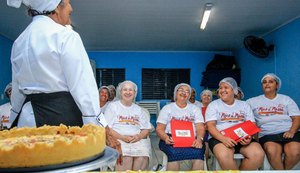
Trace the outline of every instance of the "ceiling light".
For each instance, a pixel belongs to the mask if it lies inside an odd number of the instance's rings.
[[[204,30],[208,21],[212,8],[213,4],[211,3],[207,3],[206,5],[205,3],[205,8],[202,19],[200,27],[200,29]]]

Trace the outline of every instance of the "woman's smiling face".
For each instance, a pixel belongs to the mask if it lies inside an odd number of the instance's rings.
[[[135,92],[134,87],[133,85],[129,83],[125,83],[121,90],[121,100],[125,101],[126,102],[133,102],[135,95],[136,90]]]
[[[187,101],[189,98],[190,94],[190,90],[188,86],[183,85],[179,87],[176,93],[176,101],[183,101],[187,102]]]
[[[220,99],[226,103],[229,103],[233,101],[234,99],[234,91],[232,87],[228,84],[224,82],[222,82],[221,84],[220,82],[219,89],[219,93]]]

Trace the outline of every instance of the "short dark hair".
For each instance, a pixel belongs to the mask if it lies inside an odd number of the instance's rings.
[[[52,14],[54,14],[55,13],[55,9],[51,11],[46,11],[40,12],[34,9],[32,9],[29,7],[28,11],[28,15],[32,17],[39,15],[47,15],[45,16]],[[57,5],[64,6],[65,5],[64,0],[61,0],[59,4]]]

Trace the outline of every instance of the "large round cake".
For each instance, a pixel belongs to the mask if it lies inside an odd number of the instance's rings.
[[[33,167],[51,165],[60,164],[82,160],[101,154],[105,148],[105,128],[90,124],[82,127],[66,127],[65,125],[55,126],[45,126],[37,128],[15,128],[8,130],[0,131],[0,168],[14,168]]]

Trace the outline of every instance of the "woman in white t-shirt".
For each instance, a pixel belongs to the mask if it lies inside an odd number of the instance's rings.
[[[159,147],[168,157],[167,170],[177,171],[180,170],[179,160],[192,160],[192,170],[203,170],[203,166],[204,154],[205,148],[203,144],[203,138],[205,133],[203,115],[202,117],[201,111],[198,107],[188,102],[189,98],[191,94],[191,88],[188,84],[182,83],[176,86],[174,90],[174,98],[175,102],[165,105],[160,112],[157,121],[157,126],[156,131],[159,138],[160,138]],[[172,119],[192,122],[193,130],[194,128],[195,139],[193,139],[191,147],[177,148],[173,147],[174,141],[172,135],[170,124]]]
[[[264,94],[259,96],[248,99],[247,101],[250,105],[254,113],[256,121],[258,125],[262,130],[259,134],[259,141],[263,147],[267,155],[269,161],[273,169],[283,170],[284,169],[291,169],[299,162],[300,158],[300,133],[299,129],[300,123],[300,113],[299,109],[297,105],[289,96],[278,94],[278,92],[281,86],[281,81],[279,77],[272,73],[268,73],[261,78],[262,87]],[[284,153],[284,157],[282,159],[282,153]]]
[[[104,114],[107,121],[108,125],[112,130],[112,135],[120,141],[122,150],[122,157],[123,163],[116,163],[116,171],[122,171],[131,170],[136,171],[141,170],[145,170],[147,167],[150,154],[149,145],[149,140],[147,140],[151,126],[150,121],[145,112],[142,108],[134,103],[135,98],[137,94],[137,88],[136,84],[130,81],[125,81],[120,83],[117,89],[117,95],[120,97],[119,100],[110,103],[106,109]]]
[[[239,142],[237,142],[229,137],[224,136],[220,131],[233,126],[239,124],[248,120],[255,122],[254,117],[252,111],[250,107],[245,101],[241,101],[234,98],[234,95],[238,93],[238,87],[236,82],[232,77],[228,77],[223,79],[219,83],[219,94],[220,98],[214,101],[209,104],[206,110],[206,124],[208,128],[210,134],[209,141],[209,146],[211,150],[217,159],[220,165],[223,170],[256,170],[262,165],[264,156],[264,152],[262,148],[259,143],[254,141],[251,136],[248,136]],[[234,159],[234,153],[240,153],[245,157],[238,168],[237,164]]]

